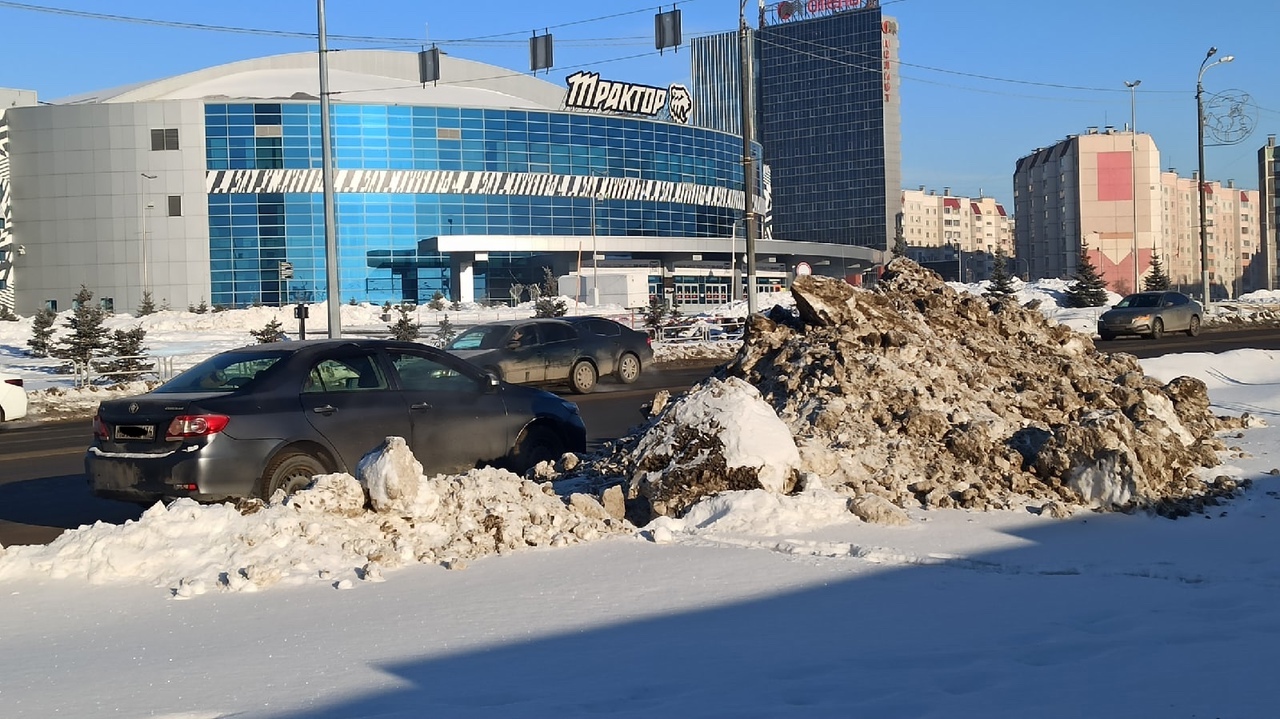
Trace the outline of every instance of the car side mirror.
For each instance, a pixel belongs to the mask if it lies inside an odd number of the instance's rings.
[[[487,389],[493,390],[499,387],[501,382],[499,378],[493,372],[486,372],[487,384]]]

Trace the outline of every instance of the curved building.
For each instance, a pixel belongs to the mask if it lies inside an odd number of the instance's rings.
[[[589,73],[571,76],[567,87],[494,66],[442,56],[440,83],[421,86],[415,53],[344,50],[329,62],[340,300],[423,303],[439,293],[456,300],[509,300],[512,288],[581,269],[646,274],[651,294],[670,293],[686,304],[711,304],[728,299],[736,229],[742,209],[740,136],[680,123],[688,114],[631,105],[649,116],[566,108],[568,89],[581,94],[610,84]],[[7,268],[0,297],[26,315],[46,305],[65,310],[82,284],[107,305],[131,311],[148,290],[157,304],[228,306],[320,301],[327,298],[317,56],[301,53],[243,61],[143,84],[40,104],[0,107],[0,267]],[[757,245],[761,284],[778,286],[799,262],[831,266],[819,244],[766,240]]]

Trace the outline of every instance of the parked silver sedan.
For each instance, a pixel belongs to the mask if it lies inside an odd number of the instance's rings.
[[[1166,332],[1185,332],[1190,336],[1197,336],[1202,328],[1203,308],[1199,303],[1181,293],[1172,291],[1151,291],[1127,295],[1112,308],[1100,316],[1097,325],[1098,334],[1102,340],[1111,340],[1120,335],[1146,336],[1155,339],[1162,337]]]

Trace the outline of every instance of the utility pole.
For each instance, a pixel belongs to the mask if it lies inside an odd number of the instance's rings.
[[[332,339],[341,337],[341,307],[333,175],[333,167],[327,57],[327,45],[324,0],[317,0],[318,24],[318,53],[322,156],[322,174],[325,238],[328,329],[328,336]]]
[[[1136,126],[1136,87],[1141,84],[1141,80],[1125,81],[1125,86],[1130,89],[1131,97],[1131,149],[1130,153],[1131,169],[1132,218],[1133,226],[1132,231],[1133,282],[1133,293],[1141,291],[1139,280],[1140,276],[1138,255],[1139,251],[1138,228],[1136,150],[1137,131]]]
[[[741,117],[743,145],[743,159],[744,225],[747,260],[747,304],[749,315],[757,311],[756,286],[757,267],[756,262],[756,225],[754,213],[755,179],[755,167],[752,144],[754,133],[753,93],[754,81],[750,31],[746,21],[745,10],[746,0],[740,0],[740,33]]]

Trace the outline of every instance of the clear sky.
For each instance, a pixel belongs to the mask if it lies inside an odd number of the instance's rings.
[[[1254,134],[1236,145],[1207,147],[1207,178],[1257,188],[1256,152],[1280,127],[1280,85],[1272,76],[1278,58],[1273,38],[1280,19],[1277,0],[1245,0],[1217,5],[1187,0],[1131,0],[1087,4],[1041,0],[979,0],[967,3],[932,0],[882,0],[882,7],[900,22],[904,186],[951,187],[956,194],[987,194],[1012,205],[1011,177],[1017,158],[1092,126],[1124,128],[1131,119],[1131,95],[1123,82],[1141,79],[1136,95],[1137,127],[1155,137],[1163,166],[1188,177],[1197,167],[1195,86],[1200,64],[1211,45],[1236,59],[1204,73],[1205,97],[1231,89],[1250,95]],[[176,3],[157,0],[64,0],[17,3],[0,0],[0,26],[4,34],[0,86],[37,90],[42,100],[162,77],[262,55],[315,50],[315,39],[297,36],[316,32],[316,3],[309,0],[222,0],[216,3]],[[327,0],[327,26],[331,48],[383,48],[417,50],[426,37],[454,55],[518,70],[528,67],[527,37],[548,27],[555,37],[555,68],[545,76],[557,84],[577,69],[592,69],[612,78],[657,84],[688,80],[688,51],[657,53],[652,46],[654,4],[634,0],[534,2],[523,0],[436,2]],[[731,0],[690,0],[681,4],[685,37],[736,28],[739,6]],[[252,34],[87,17],[73,13],[105,13],[130,18],[280,32]],[[366,36],[367,43],[341,36]]]

